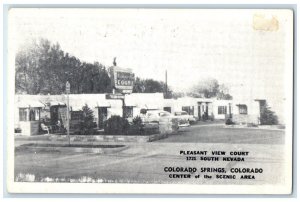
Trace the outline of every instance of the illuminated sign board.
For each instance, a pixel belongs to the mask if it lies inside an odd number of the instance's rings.
[[[131,93],[133,88],[133,85],[135,77],[131,69],[127,69],[114,66],[109,69],[112,85],[116,90],[117,92],[124,93]]]
[[[116,72],[116,76],[115,83],[116,86],[133,86],[134,78],[134,74],[127,72],[118,72],[120,71]]]

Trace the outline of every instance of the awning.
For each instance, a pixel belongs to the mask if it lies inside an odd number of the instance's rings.
[[[53,101],[49,102],[49,105],[52,106],[65,106],[66,104],[62,102],[56,101]]]
[[[134,107],[138,106],[137,105],[135,101],[131,99],[125,99],[125,106]]]
[[[130,94],[125,96],[125,105],[128,106],[134,106],[139,108],[154,109],[162,109],[164,104],[164,100],[163,95],[162,93],[140,93],[138,94]]]
[[[109,107],[107,108],[111,107],[111,103],[107,100],[102,100],[104,101],[97,101],[97,103],[96,107]]]
[[[45,105],[38,101],[34,101],[24,100],[19,102],[18,103],[18,107],[21,108],[41,108],[45,107]]]
[[[159,107],[158,105],[153,103],[154,104],[149,103],[147,104],[141,105],[141,108],[144,108],[149,110],[152,109],[150,110],[160,109],[160,105]]]
[[[75,100],[73,99],[69,101],[69,104],[71,111],[78,111],[82,110],[82,108],[85,104],[82,102],[81,102],[80,98],[79,100]]]
[[[241,107],[239,106],[243,107],[247,107],[247,105],[245,104],[236,104],[236,106]]]

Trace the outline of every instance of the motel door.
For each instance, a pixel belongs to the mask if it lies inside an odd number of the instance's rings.
[[[201,120],[202,119],[201,114],[201,105],[198,105],[198,120]]]
[[[107,107],[99,107],[98,110],[98,118],[99,116],[98,123],[99,129],[103,129],[104,127],[104,123],[107,119],[107,115],[108,115],[107,111]]]
[[[58,106],[51,106],[50,108],[50,112],[51,124],[56,124],[57,120],[58,122],[59,117],[58,110]]]
[[[202,120],[205,121],[209,119],[209,107],[207,102],[204,107],[203,105],[204,108],[202,108],[203,112],[202,116]]]

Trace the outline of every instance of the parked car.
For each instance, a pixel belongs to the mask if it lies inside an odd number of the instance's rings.
[[[164,121],[168,119],[171,119],[172,118],[172,114],[166,111],[160,110],[150,110],[148,111],[147,111],[144,117],[143,116],[145,122],[157,122]]]
[[[165,132],[168,131],[173,133],[178,131],[179,126],[180,128],[178,118],[174,116],[170,113],[166,111],[160,110],[147,110],[147,112],[146,113],[141,115],[141,117],[144,123],[159,123],[157,124],[161,125],[160,130],[161,132]]]
[[[146,113],[142,119],[146,122],[163,122],[170,121],[177,122],[179,128],[180,127],[186,127],[190,125],[188,119],[180,117],[175,116],[170,113],[166,111],[160,110],[150,110],[146,112]]]
[[[193,115],[189,115],[187,112],[183,111],[179,111],[174,113],[175,117],[178,117],[180,122],[188,122],[188,126],[189,125],[194,122],[196,121],[196,119]]]

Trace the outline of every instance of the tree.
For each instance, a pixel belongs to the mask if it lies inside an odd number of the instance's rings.
[[[50,49],[50,41],[42,39],[38,41],[34,41],[30,44],[24,48],[19,51],[16,55],[15,61],[16,67],[15,80],[15,84],[16,88],[15,89],[16,93],[20,93],[37,94],[39,93],[43,85],[43,71],[41,68],[42,64],[48,64],[45,60],[49,59],[45,55],[45,53],[48,53]]]
[[[232,96],[229,94],[229,90],[228,87],[223,84],[222,84],[218,86],[220,87],[219,88],[217,94],[217,98],[219,99],[228,100],[232,100]]]
[[[191,88],[190,92],[188,92],[188,95],[194,97],[199,97],[210,98],[215,97],[219,99],[224,99],[228,100],[233,98],[232,97],[228,92],[228,89],[224,84],[220,85],[218,81],[215,79],[211,78],[207,78],[198,82],[198,83]]]
[[[107,93],[111,92],[111,82],[105,67],[97,61],[94,64],[82,62],[77,58],[66,53],[61,49],[59,43],[51,44],[51,42],[45,39],[39,39],[41,40],[34,41],[27,46],[22,48],[16,55],[16,73],[15,75],[16,93],[39,94],[64,94],[66,81],[69,81],[71,85],[71,93]]]
[[[141,79],[138,77],[136,77],[133,87],[133,93],[164,93],[164,98],[172,98],[173,96],[173,91],[168,87],[166,90],[166,85],[165,83],[161,81],[157,81],[152,79]]]
[[[86,135],[92,134],[94,133],[94,129],[96,126],[94,122],[94,118],[93,111],[89,108],[87,104],[86,105],[82,107],[82,121],[80,123],[80,133]]]
[[[181,92],[172,92],[172,98],[176,98],[174,99],[180,98],[185,96],[185,93]]]
[[[260,119],[260,124],[263,125],[277,125],[278,123],[278,118],[275,114],[275,112],[271,111],[269,106],[268,106],[266,102],[264,102],[266,103],[262,105],[260,109],[261,110]]]
[[[145,89],[144,83],[143,80],[142,80],[138,77],[137,76],[133,85],[133,93],[144,93]]]
[[[85,63],[82,64],[82,68],[81,75],[77,77],[80,79],[80,82],[77,84],[79,89],[78,88],[78,93],[110,93],[112,90],[110,79],[107,72],[105,67],[99,63],[98,64],[97,62],[93,64]]]
[[[207,98],[216,97],[216,96],[218,92],[219,85],[217,80],[215,79],[205,79],[200,81],[199,80],[198,84],[197,84],[192,88],[191,93],[194,97],[203,97]]]
[[[151,93],[164,92],[165,90],[165,86],[164,82],[158,81],[151,79],[141,79],[138,77],[137,77],[134,83],[133,90],[134,93]]]

